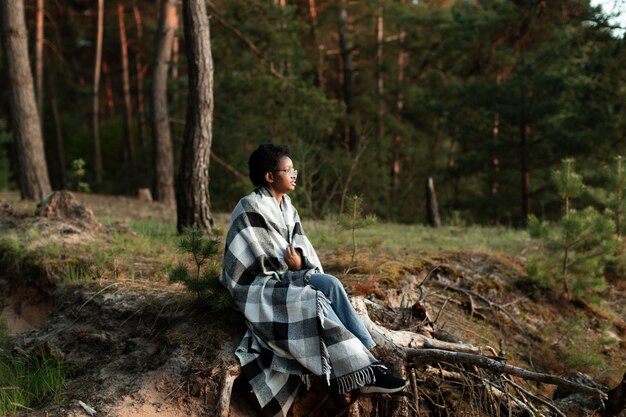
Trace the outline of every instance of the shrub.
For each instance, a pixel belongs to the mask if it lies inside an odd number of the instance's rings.
[[[220,265],[215,259],[220,247],[218,240],[203,235],[203,232],[197,229],[186,229],[179,241],[179,249],[184,253],[189,254],[193,262],[191,269],[185,264],[180,264],[172,268],[169,275],[170,282],[180,282],[190,291],[196,294],[198,300],[206,300],[211,308],[215,310],[224,310],[232,306],[232,298],[219,281]]]
[[[344,230],[349,230],[351,233],[352,251],[351,258],[351,266],[354,265],[354,261],[357,249],[356,230],[367,227],[377,222],[377,219],[375,215],[364,215],[363,210],[363,198],[355,195],[348,198],[348,201],[345,212],[339,216],[338,221],[339,226]]]
[[[573,200],[586,191],[581,177],[573,171],[573,160],[565,159],[563,163],[563,170],[554,172],[554,178],[563,202],[564,213],[557,224],[550,224],[533,216],[529,217],[529,231],[532,238],[541,239],[539,248],[529,261],[529,273],[537,282],[546,287],[553,288],[560,283],[563,287],[566,298],[587,296],[604,289],[605,283],[604,276],[605,270],[614,260],[618,242],[616,237],[612,211],[608,210],[600,212],[592,206],[579,210],[572,208]]]

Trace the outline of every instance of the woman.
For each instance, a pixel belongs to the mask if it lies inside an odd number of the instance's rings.
[[[231,293],[236,305],[245,315],[248,329],[236,351],[245,376],[249,381],[263,410],[269,415],[286,416],[302,381],[308,383],[309,374],[322,376],[334,392],[343,393],[359,388],[362,392],[394,392],[402,390],[406,384],[405,380],[391,376],[369,351],[375,344],[350,303],[341,282],[335,277],[324,274],[315,250],[304,233],[298,215],[287,194],[295,189],[297,173],[289,156],[289,147],[282,145],[259,145],[248,160],[250,179],[257,188],[249,195],[241,199],[233,211],[228,231],[220,281]]]

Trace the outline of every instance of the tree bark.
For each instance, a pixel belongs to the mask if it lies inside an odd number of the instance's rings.
[[[397,84],[396,109],[397,117],[401,118],[404,107],[403,85],[404,81],[404,71],[407,58],[407,53],[405,50],[406,30],[401,27],[398,42],[398,49],[399,47],[397,63],[398,67]],[[392,149],[392,165],[391,182],[392,202],[394,196],[400,191],[400,180],[402,168],[400,159],[402,144],[402,138],[400,134],[396,133],[394,137]]]
[[[383,56],[384,48],[384,10],[382,5],[378,5],[377,13],[376,36],[377,52],[376,60],[377,64],[377,89],[378,107],[377,111],[378,123],[378,134],[379,146],[382,146],[385,132],[384,117],[385,112],[384,105],[384,87],[383,68],[384,60],[383,62],[384,54]]]
[[[339,45],[341,58],[342,70],[341,88],[342,96],[345,106],[344,137],[344,145],[348,151],[353,151],[357,149],[359,142],[357,133],[352,119],[354,110],[353,95],[353,79],[354,71],[352,59],[354,46],[350,37],[349,20],[346,0],[342,0],[339,9],[339,20],[340,24],[339,37]]]
[[[135,158],[134,141],[132,137],[132,104],[130,90],[129,63],[128,62],[128,48],[125,24],[124,6],[122,2],[118,2],[117,8],[119,28],[123,83],[124,111],[124,159],[132,173]]]
[[[211,50],[210,31],[205,0],[183,0],[183,15],[188,67],[188,89],[187,111],[182,156],[177,181],[176,197],[177,203],[177,226],[179,233],[187,226],[210,232],[213,222],[210,209],[209,184],[209,160],[212,135],[213,99],[213,66]]]
[[[532,214],[532,208],[530,192],[530,173],[529,160],[528,137],[529,127],[527,119],[527,95],[525,83],[526,69],[523,67],[522,82],[521,100],[519,127],[519,141],[521,192],[521,209],[522,215],[521,222],[525,223],[529,215]],[[522,51],[521,65],[525,68],[525,59]]]
[[[28,44],[24,13],[24,7],[23,0],[0,1],[0,9],[3,45],[9,81],[8,85],[12,122],[18,160],[21,198],[41,200],[46,197],[51,191],[39,116],[36,104],[32,73],[28,55]]]
[[[104,0],[98,0],[97,25],[96,48],[96,54],[94,71],[93,94],[93,102],[92,106],[93,116],[93,154],[94,176],[97,183],[102,182],[102,161],[99,128],[99,97],[100,79],[102,63],[102,52],[103,30]]]
[[[51,104],[55,125],[56,146],[57,154],[61,185],[60,189],[65,189],[67,185],[67,176],[65,162],[65,155],[61,124],[56,97],[53,89],[53,95],[51,99]]]
[[[37,0],[36,19],[36,83],[37,103],[37,107],[43,132],[43,106],[44,102],[43,81],[43,54],[44,32],[44,0]]]
[[[154,152],[154,192],[156,200],[171,206],[175,206],[174,173],[174,161],[167,98],[167,87],[169,67],[172,55],[174,37],[178,26],[178,17],[176,11],[176,0],[162,0],[157,33],[153,67],[151,97],[152,119],[151,117]]]
[[[500,161],[497,153],[497,149],[499,140],[500,126],[500,113],[495,113],[494,115],[492,131],[492,151],[491,178],[490,191],[494,209],[493,208],[492,220],[494,224],[498,225],[500,222],[500,215],[496,204],[499,187]]]
[[[315,0],[308,0],[309,11],[311,19],[311,32],[313,41],[317,48],[318,59],[317,68],[317,86],[323,91],[325,86],[324,73],[323,66],[324,68],[324,61],[325,49],[324,44],[320,41],[319,34],[318,26],[317,9],[316,5]]]
[[[426,188],[426,202],[427,220],[429,225],[433,227],[437,228],[441,227],[441,222],[438,208],[438,204],[433,180],[430,176],[427,181]]]
[[[140,11],[138,6],[134,3],[133,8],[133,14],[135,22],[137,40],[136,38],[136,48],[134,56],[135,71],[136,77],[136,96],[138,131],[138,141],[141,154],[145,154],[147,150],[147,146],[145,136],[145,114],[144,91],[144,75],[146,70],[142,63],[142,53],[143,25]]]

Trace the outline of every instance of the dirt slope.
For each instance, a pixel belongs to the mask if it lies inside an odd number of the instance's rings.
[[[217,313],[208,311],[178,287],[159,281],[102,280],[76,284],[61,283],[52,275],[16,276],[6,269],[0,269],[0,306],[13,338],[14,348],[29,352],[45,351],[63,359],[71,371],[61,400],[22,415],[79,416],[87,415],[77,401],[82,401],[106,416],[190,416],[211,415],[216,411],[220,380],[223,370],[234,361],[232,353],[246,327],[237,312]],[[439,251],[437,253],[415,252],[401,260],[402,267],[393,271],[393,278],[354,271],[347,275],[335,270],[352,292],[369,294],[374,301],[385,308],[370,314],[390,328],[418,330],[426,316],[435,321],[438,335],[478,345],[492,345],[508,358],[509,363],[543,372],[561,375],[576,371],[588,372],[599,384],[614,386],[626,368],[626,344],[623,330],[586,308],[542,295],[530,297],[522,259],[495,253]],[[64,239],[64,227],[44,225],[12,196],[0,195],[0,224],[3,231],[46,230],[45,239]],[[244,383],[236,382],[232,414],[242,416],[257,416],[257,407]],[[626,315],[626,285],[617,279],[611,282],[604,298],[612,310]],[[88,203],[114,211],[136,203],[130,199],[116,199],[94,196]],[[342,405],[328,398],[326,405],[315,404],[316,415],[333,415]],[[311,414],[306,395],[326,398],[315,383],[312,394],[305,394],[294,413]],[[576,355],[598,355],[602,366],[576,365]],[[535,385],[529,388],[549,396],[554,387]],[[86,244],[90,237],[76,238],[80,232],[73,231],[71,244]],[[424,408],[421,415],[457,415],[451,410],[443,414]],[[362,412],[379,407],[373,399]],[[455,404],[461,409],[460,399],[449,399],[448,406]],[[4,265],[11,265],[5,254],[0,254]],[[131,233],[123,227],[115,233]],[[103,209],[95,215],[106,216]]]

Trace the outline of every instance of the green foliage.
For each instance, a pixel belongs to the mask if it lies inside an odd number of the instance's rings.
[[[4,324],[0,322],[0,388],[0,415],[14,414],[50,401],[55,401],[59,399],[64,383],[65,378],[68,373],[68,369],[61,360],[46,352],[39,352],[27,353],[10,351],[8,338]]]
[[[605,283],[604,277],[606,268],[614,261],[618,243],[615,233],[613,214],[610,210],[599,211],[592,206],[580,210],[570,207],[575,197],[579,197],[584,193],[585,187],[581,177],[574,172],[573,161],[567,158],[563,163],[563,170],[555,172],[553,177],[564,205],[564,214],[556,225],[542,220],[530,215],[528,226],[531,237],[540,240],[538,251],[529,259],[528,266],[529,273],[541,286],[554,289],[558,283],[563,286],[564,294],[568,299],[573,295],[577,297],[588,297],[604,289]]]
[[[351,256],[351,264],[353,266],[357,248],[356,230],[365,228],[376,223],[378,218],[372,214],[365,215],[363,211],[363,201],[362,197],[355,195],[348,198],[344,213],[341,213],[338,219],[338,225],[344,230],[349,230],[351,233],[352,251]]]
[[[71,165],[71,169],[69,173],[69,189],[73,191],[84,192],[90,192],[91,190],[89,184],[84,180],[86,175],[86,168],[85,170],[86,162],[81,158],[72,161]]]
[[[0,118],[0,190],[4,190],[9,189],[11,185],[9,179],[11,175],[10,170],[9,162],[7,152],[7,145],[11,142],[11,138],[10,134],[6,130],[6,124],[4,120]]]
[[[219,252],[219,241],[210,237],[205,237],[202,231],[197,229],[186,229],[179,241],[179,249],[190,256],[193,262],[191,268],[182,264],[175,265],[170,271],[169,278],[170,282],[176,282],[184,284],[189,291],[195,293],[198,300],[205,299],[213,310],[223,310],[228,308],[232,305],[230,295],[219,281],[220,269],[220,263],[214,259]]]
[[[564,156],[577,157],[581,174],[594,185],[601,179],[586,172],[597,170],[598,162],[624,145],[623,124],[626,119],[625,56],[624,42],[605,26],[606,18],[587,2],[516,2],[509,0],[458,2],[444,7],[431,1],[389,2],[321,2],[313,19],[304,1],[282,6],[266,0],[217,0],[210,3],[210,12],[223,29],[212,32],[211,45],[216,70],[214,87],[213,156],[210,166],[212,209],[229,212],[240,197],[251,190],[246,164],[250,152],[260,143],[279,142],[291,145],[299,172],[298,206],[309,216],[322,217],[338,212],[346,192],[361,195],[369,204],[368,210],[386,220],[419,223],[423,218],[423,179],[435,177],[440,211],[447,225],[452,215],[467,224],[525,225],[519,189],[523,155],[530,155],[528,165],[533,211],[553,221],[562,215],[561,202],[549,177]],[[83,179],[94,191],[124,195],[153,182],[148,158],[126,162],[123,153],[124,126],[121,107],[121,72],[111,66],[119,44],[115,5],[105,5],[104,61],[110,64],[103,79],[100,129],[104,172],[102,182],[95,183],[93,176],[90,78],[93,30],[84,16],[96,13],[93,2],[58,2],[46,12],[50,22],[64,22],[48,46],[59,55],[45,67],[52,95],[58,99],[58,112],[44,111],[43,124],[52,179],[60,178],[53,137],[62,136],[65,162],[83,158],[89,171]],[[188,63],[182,42],[178,61],[173,62],[168,91],[175,161],[179,161],[185,117]],[[149,56],[157,30],[158,1],[136,0],[142,19],[143,37],[133,39],[133,54],[144,59]],[[138,156],[151,155],[150,132],[134,118],[132,129]],[[362,143],[366,134],[374,137],[352,173],[355,150],[347,142],[347,133],[354,130]],[[378,45],[373,34],[376,13],[383,11],[385,38],[395,40]],[[337,41],[340,9],[347,15],[346,38],[351,47],[342,51]],[[5,144],[0,138],[0,188],[6,187],[8,169]],[[353,65],[352,83],[346,86],[348,72],[347,53]],[[139,77],[133,77],[133,100],[137,99]],[[149,89],[151,78],[147,73],[144,86]]]
[[[618,343],[614,340],[602,336],[604,328],[593,328],[596,326],[585,315],[580,314],[568,319],[562,324],[561,330],[565,336],[562,342],[562,346],[559,352],[559,357],[570,366],[575,369],[589,369],[601,370],[606,369],[605,357],[602,353],[611,347],[615,348],[619,348]]]

